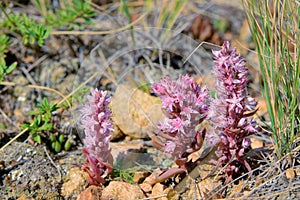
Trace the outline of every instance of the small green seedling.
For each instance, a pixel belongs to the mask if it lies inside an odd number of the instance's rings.
[[[91,18],[96,16],[96,14],[91,7],[89,2],[81,1],[82,0],[63,1],[59,2],[66,8],[64,9],[55,9],[55,12],[48,8],[43,6],[39,0],[35,0],[34,2],[38,8],[41,12],[46,11],[44,14],[45,18],[45,24],[51,27],[56,27],[61,28],[65,26],[66,26],[66,28],[70,30],[74,30],[76,28],[83,29],[84,27],[82,21],[83,21],[87,24],[92,25],[93,23],[92,19]]]
[[[41,142],[41,137],[39,133],[43,131],[48,131],[52,130],[53,126],[53,123],[51,122],[52,112],[56,111],[59,107],[55,103],[53,104],[49,104],[47,98],[42,99],[42,103],[37,105],[37,110],[31,111],[27,113],[30,115],[34,115],[34,119],[30,120],[30,124],[21,124],[21,129],[23,130],[27,128],[34,141],[40,144]]]
[[[62,150],[62,146],[64,150],[68,151],[71,147],[72,143],[70,139],[66,139],[64,135],[65,134],[61,134],[58,136],[58,140],[55,134],[52,134],[50,137],[51,144],[51,148],[57,153],[58,153]]]
[[[8,36],[4,35],[1,35],[0,38],[0,83],[6,75],[12,72],[15,68],[17,64],[16,62],[11,64],[12,65],[7,66],[5,60],[6,54],[8,50],[8,46],[10,45],[11,41],[10,41]]]
[[[18,34],[22,37],[22,40],[25,45],[28,44],[33,45],[36,43],[40,46],[44,46],[44,40],[49,37],[50,31],[50,27],[46,27],[44,23],[40,23],[30,18],[25,14],[20,15],[20,14],[11,13],[6,15],[6,17],[2,23],[0,23],[1,27],[3,27],[9,30],[9,32],[14,32]]]

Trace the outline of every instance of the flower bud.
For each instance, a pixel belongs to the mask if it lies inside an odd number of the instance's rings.
[[[248,148],[250,146],[251,142],[252,141],[248,138],[245,138],[242,142],[243,149],[244,148]]]

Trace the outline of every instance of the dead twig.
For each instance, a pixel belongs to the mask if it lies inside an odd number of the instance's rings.
[[[49,56],[45,55],[35,61],[34,63],[28,66],[27,71],[28,72],[29,72],[38,65],[42,63],[44,60],[48,58],[48,57]]]
[[[12,125],[17,128],[18,128],[12,120],[8,117],[4,111],[0,108],[0,112],[3,117]]]

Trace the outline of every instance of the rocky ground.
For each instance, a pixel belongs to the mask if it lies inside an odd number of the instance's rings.
[[[70,93],[77,91],[76,96],[71,100],[72,106],[60,112],[53,113],[55,126],[52,131],[41,133],[45,142],[38,146],[26,132],[0,151],[0,199],[173,199],[218,199],[222,198],[269,199],[300,199],[300,185],[299,148],[295,147],[292,159],[284,158],[278,161],[274,158],[272,142],[269,134],[263,131],[252,138],[251,150],[247,155],[254,171],[236,181],[224,186],[221,171],[208,162],[214,157],[214,151],[205,145],[200,151],[192,155],[191,159],[201,158],[201,163],[185,176],[172,179],[150,186],[145,180],[160,173],[173,165],[173,161],[164,154],[153,147],[150,137],[154,126],[163,116],[160,106],[160,99],[149,94],[149,86],[167,74],[174,78],[183,73],[191,74],[197,81],[210,87],[215,84],[210,73],[213,65],[211,50],[226,40],[231,40],[232,46],[236,46],[240,54],[247,60],[250,72],[249,93],[258,100],[260,108],[256,117],[267,120],[265,104],[259,88],[261,83],[257,57],[253,51],[254,47],[241,4],[237,1],[225,1],[218,0],[209,2],[203,1],[189,1],[174,24],[171,31],[166,33],[158,23],[159,10],[156,6],[147,12],[143,10],[143,1],[137,1],[131,14],[134,29],[130,32],[130,26],[126,27],[128,20],[124,13],[118,11],[119,1],[95,1],[94,9],[97,14],[93,19],[94,25],[84,24],[85,34],[78,35],[73,32],[64,33],[54,29],[42,48],[23,45],[21,40],[12,36],[13,43],[10,47],[8,58],[18,62],[18,67],[0,83],[0,143],[2,147],[20,132],[20,124],[29,122],[30,118],[27,112],[34,109],[44,96],[51,102],[62,104],[62,99],[67,98]],[[98,187],[88,185],[86,174],[75,165],[84,164],[85,158],[82,152],[82,144],[83,132],[78,125],[79,119],[78,108],[84,100],[91,86],[107,90],[113,95],[110,109],[113,111],[114,129],[111,145],[116,171],[107,180],[105,185]],[[73,143],[70,150],[57,153],[52,149],[47,138],[52,133],[58,135],[62,133]],[[41,18],[31,2],[22,4],[22,1],[11,3],[11,9],[16,12],[25,13],[37,18]],[[208,42],[195,51],[201,40]],[[167,35],[163,41],[159,39],[163,34]]]

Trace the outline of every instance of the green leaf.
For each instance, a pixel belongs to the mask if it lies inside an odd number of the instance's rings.
[[[67,140],[64,146],[64,148],[67,152],[71,147],[72,143],[68,140]]]
[[[54,151],[55,148],[55,145],[56,141],[55,141],[51,143],[51,147]]]
[[[17,66],[17,62],[15,62],[11,64],[8,68],[7,70],[6,68],[6,74],[8,74],[12,72],[16,67]]]
[[[41,48],[44,44],[44,40],[40,39],[38,40],[38,44]]]
[[[0,68],[0,75],[2,76],[6,75],[4,73],[4,66],[1,65]]]
[[[48,100],[45,96],[42,101],[42,105],[45,107],[47,107],[49,105]]]
[[[50,108],[51,112],[53,112],[57,110],[59,108],[56,103],[52,104],[51,103]]]
[[[45,122],[49,122],[51,118],[51,114],[48,110],[44,115],[43,118]]]
[[[40,135],[37,134],[33,137],[34,141],[35,141],[39,144],[41,144],[41,139]]]
[[[35,43],[35,39],[33,35],[30,35],[29,38],[29,44],[33,45]]]
[[[85,22],[89,25],[94,25],[94,22],[88,17],[84,17]]]
[[[48,131],[52,129],[53,128],[53,124],[51,123],[46,123],[44,124],[40,127],[37,129],[40,131]]]
[[[44,114],[45,110],[43,106],[41,105],[43,104],[39,104],[36,106],[38,110],[43,111]]]
[[[55,134],[51,134],[50,139],[50,140],[52,143],[56,141],[56,137]]]
[[[55,152],[59,153],[61,150],[61,145],[57,140],[55,143],[55,150],[54,148]]]
[[[20,126],[21,130],[23,130],[29,128],[31,126],[28,124],[21,124]]]
[[[61,143],[63,143],[65,139],[64,134],[62,134],[59,136],[59,140],[57,140]]]
[[[37,125],[41,124],[42,118],[41,114],[40,116],[39,114],[36,119],[35,117],[35,120],[34,120]]]
[[[43,114],[43,111],[39,110],[35,110],[31,111],[28,111],[27,114],[30,115],[34,115]]]

